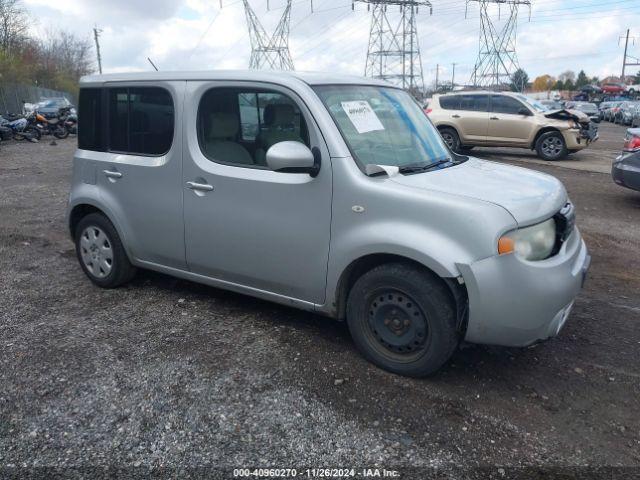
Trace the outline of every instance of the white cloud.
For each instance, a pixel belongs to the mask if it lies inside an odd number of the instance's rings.
[[[104,71],[144,70],[151,68],[146,59],[150,57],[163,69],[247,68],[251,48],[242,3],[238,0],[224,0],[222,11],[217,0],[67,0],[60,2],[45,0],[23,0],[38,22],[33,28],[34,34],[41,34],[47,28],[63,28],[90,39],[92,26],[96,23],[103,31],[101,39]],[[584,0],[539,0],[535,4],[532,22],[527,24],[526,16],[521,16],[517,50],[521,65],[533,77],[545,73],[556,75],[567,69],[578,70],[584,68],[589,75],[603,76],[619,73],[622,54],[617,38],[630,25],[640,25],[640,12],[603,6],[601,1],[585,0],[594,5],[590,10]],[[326,0],[313,2],[317,13],[311,15],[309,2],[294,1],[291,24],[290,47],[296,67],[301,70],[326,70],[360,74],[364,71],[371,13],[361,4],[352,12],[350,0]],[[478,47],[479,20],[477,10],[470,9],[468,19],[464,18],[465,0],[451,0],[440,5],[434,1],[434,15],[422,9],[417,20],[426,83],[433,81],[438,63],[441,78],[450,78],[453,62],[457,62],[456,79],[463,82],[469,78],[474,65]],[[271,0],[271,11],[266,11],[266,0],[251,0],[251,4],[269,34],[274,30],[282,13],[285,0]],[[640,44],[630,53],[640,56]],[[558,8],[557,18],[552,14]]]

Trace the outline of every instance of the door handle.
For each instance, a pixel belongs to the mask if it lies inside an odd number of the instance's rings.
[[[458,119],[461,118],[460,115],[454,114],[456,115],[452,115],[452,118]]]
[[[490,120],[499,120],[499,118],[497,117],[490,117]]]
[[[192,190],[199,191],[212,191],[215,189],[212,185],[194,182],[192,181],[188,181],[190,182],[186,182],[187,187]]]
[[[109,178],[114,179],[118,179],[123,177],[122,173],[120,172],[108,170],[103,170],[104,175]]]

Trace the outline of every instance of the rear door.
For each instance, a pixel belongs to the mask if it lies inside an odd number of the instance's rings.
[[[477,144],[486,142],[487,138],[489,113],[489,96],[482,94],[457,95],[460,99],[459,112],[455,112],[453,116],[459,128],[459,132],[462,138],[463,143],[467,141],[472,144]]]
[[[181,176],[182,163],[181,102],[184,92],[185,82],[173,82],[164,81],[155,83],[107,84],[103,91],[104,118],[108,127],[104,132],[105,152],[91,153],[97,181],[104,204],[108,207],[125,234],[127,247],[135,259],[180,269],[185,269]]]
[[[521,146],[528,145],[533,137],[536,126],[533,117],[531,110],[518,100],[512,97],[505,95],[491,95],[491,111],[489,115],[488,142],[497,145],[507,145]],[[529,115],[518,113],[523,109],[528,111]]]

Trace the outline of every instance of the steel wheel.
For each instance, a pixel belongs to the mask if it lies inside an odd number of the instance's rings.
[[[381,353],[400,357],[404,360],[409,361],[423,354],[428,337],[428,330],[426,317],[415,301],[405,293],[394,289],[385,289],[378,291],[370,297],[368,304],[368,333]]]
[[[103,230],[96,226],[89,226],[83,230],[80,239],[80,254],[85,267],[95,277],[101,279],[107,277],[111,272],[114,266],[114,254],[111,243]]]

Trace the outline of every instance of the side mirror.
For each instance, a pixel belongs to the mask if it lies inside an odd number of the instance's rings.
[[[316,177],[320,170],[320,151],[316,148],[312,150],[302,143],[295,141],[284,141],[276,144],[269,148],[266,154],[266,162],[268,167],[277,172],[288,173],[307,173],[312,177]]]
[[[530,111],[526,108],[521,108],[518,112],[519,115],[527,116],[531,116],[532,115]]]

